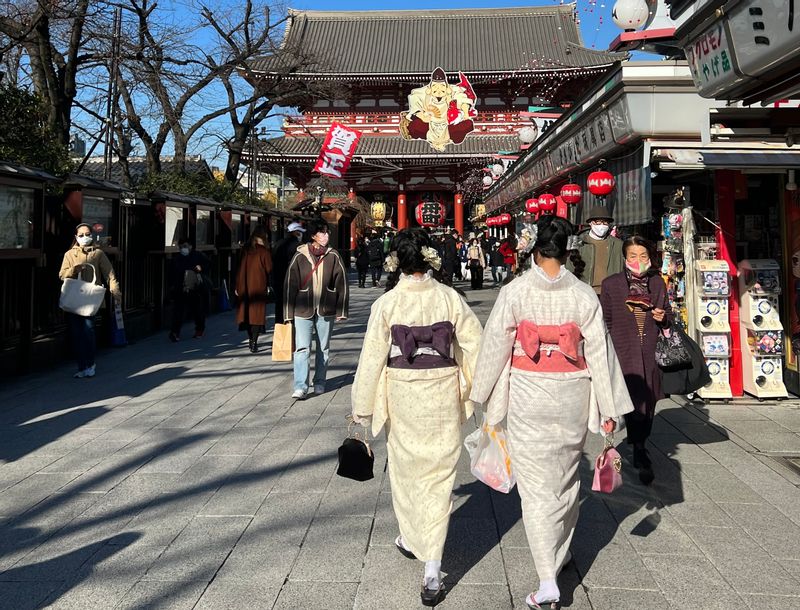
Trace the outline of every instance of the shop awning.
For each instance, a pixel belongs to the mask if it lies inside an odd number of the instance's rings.
[[[668,149],[658,148],[653,150],[653,159],[659,161],[659,168],[663,170],[678,169],[772,169],[779,170],[789,168],[800,168],[800,149],[796,150],[733,149]]]

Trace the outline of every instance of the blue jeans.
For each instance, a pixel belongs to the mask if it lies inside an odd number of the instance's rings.
[[[316,329],[316,350],[313,382],[314,386],[324,386],[326,379],[327,367],[329,360],[329,350],[330,338],[334,317],[323,317],[315,314],[311,319],[294,318],[295,336],[295,349],[293,357],[294,379],[294,390],[307,391],[311,382],[311,378],[309,365],[312,333],[312,329]]]
[[[85,370],[95,364],[96,343],[93,317],[84,317],[69,312],[65,312],[65,316],[74,353],[79,371]]]

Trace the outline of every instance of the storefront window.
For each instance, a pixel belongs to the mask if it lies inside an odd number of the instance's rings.
[[[83,196],[83,202],[82,221],[90,226],[95,237],[96,243],[101,246],[112,246],[112,240],[113,204],[111,199],[97,197]]]
[[[241,214],[232,214],[231,219],[231,225],[232,243],[234,245],[243,243],[244,239],[243,230],[244,232],[243,218]]]
[[[32,247],[34,212],[34,190],[30,189],[0,186],[0,249],[22,249]]]
[[[212,226],[212,212],[208,210],[197,209],[196,232],[196,242],[197,246],[202,246],[213,245],[214,241],[214,236]]]
[[[167,206],[165,214],[165,247],[171,247],[169,246],[177,247],[181,238],[185,235],[186,221],[186,208]]]

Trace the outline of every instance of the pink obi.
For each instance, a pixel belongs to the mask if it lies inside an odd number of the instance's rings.
[[[569,323],[558,326],[538,326],[530,321],[524,320],[518,325],[516,341],[524,354],[515,353],[512,357],[512,367],[527,371],[553,373],[575,372],[585,370],[587,366],[580,349],[583,338],[579,327],[574,323]]]

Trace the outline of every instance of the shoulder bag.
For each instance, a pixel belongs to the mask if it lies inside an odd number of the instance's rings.
[[[88,262],[80,265],[80,267],[87,266],[92,269],[92,281],[88,282],[83,280],[80,275],[76,278],[66,278],[62,284],[59,302],[59,307],[64,311],[85,317],[93,317],[99,309],[105,296],[106,290],[104,286],[96,284],[96,267]]]

